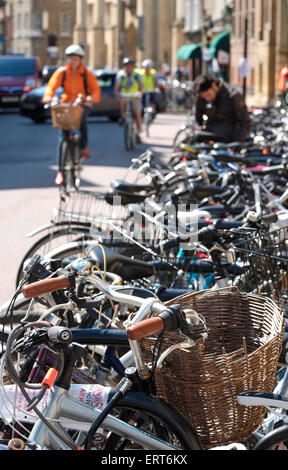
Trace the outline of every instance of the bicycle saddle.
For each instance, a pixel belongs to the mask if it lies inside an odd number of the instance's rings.
[[[249,159],[244,156],[240,154],[236,154],[232,155],[225,151],[218,151],[214,150],[210,153],[218,162],[237,163],[247,164],[254,163],[249,160]]]
[[[146,199],[147,195],[134,194],[129,192],[120,191],[115,188],[114,188],[109,191],[109,192],[105,194],[105,200],[108,204],[113,205],[114,203],[114,198],[116,197],[121,199],[121,205],[124,206],[135,203],[139,203],[144,202],[145,198]]]
[[[184,188],[183,190],[177,191],[172,195],[172,199],[173,198],[175,202],[183,196],[190,194],[201,200],[207,197],[215,196],[216,195],[220,195],[226,192],[228,188],[226,187],[221,187],[213,185],[206,185],[199,183],[191,183],[190,188],[188,189]]]
[[[250,140],[248,140],[244,142],[233,141],[235,142],[221,142],[215,143],[213,147],[214,147],[215,150],[225,150],[229,149],[236,150],[241,150],[251,146],[254,143]]]
[[[111,184],[111,188],[115,189],[118,191],[123,191],[129,193],[138,193],[142,191],[149,192],[154,190],[153,186],[148,184],[144,185],[134,183],[130,183],[123,180],[117,179],[113,180]]]
[[[244,211],[245,207],[243,206],[231,207],[227,207],[224,205],[216,205],[212,206],[208,205],[204,206],[200,206],[201,210],[209,212],[212,216],[219,218],[223,218],[227,216],[227,214],[234,215],[236,215],[235,216],[240,214]]]
[[[106,266],[107,271],[111,272],[120,276],[124,280],[128,281],[134,279],[152,276],[155,271],[153,265],[147,263],[143,261],[127,257],[117,252],[112,249],[104,247]],[[94,247],[94,248],[89,255],[99,266],[102,271],[104,268],[104,261],[103,252],[100,247]],[[89,252],[89,246],[88,249]]]

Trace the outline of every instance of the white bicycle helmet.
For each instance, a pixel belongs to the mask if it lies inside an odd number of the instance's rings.
[[[69,46],[68,46],[65,51],[65,55],[67,56],[72,55],[76,55],[82,57],[84,57],[85,53],[82,47],[78,45],[74,44],[73,44]]]
[[[147,59],[143,61],[142,66],[144,68],[148,67],[152,68],[153,66],[154,65],[152,60],[148,59]]]

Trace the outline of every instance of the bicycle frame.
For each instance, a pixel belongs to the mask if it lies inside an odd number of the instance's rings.
[[[46,405],[43,415],[51,420],[58,420],[62,417],[62,424],[58,423],[54,423],[60,433],[64,433],[66,438],[71,441],[71,445],[76,445],[63,426],[65,420],[75,420],[76,429],[79,429],[79,423],[82,423],[81,427],[83,431],[88,431],[91,425],[97,418],[102,411],[75,400],[69,395],[69,391],[53,386],[48,394]],[[131,440],[136,443],[145,447],[156,450],[176,450],[174,446],[170,445],[163,441],[124,422],[113,416],[108,415],[105,419],[101,427],[108,428],[116,434]],[[49,430],[41,420],[37,420],[28,439],[43,448],[68,450],[69,448],[54,435]]]

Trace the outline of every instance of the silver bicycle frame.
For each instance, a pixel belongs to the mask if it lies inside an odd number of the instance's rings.
[[[75,443],[64,428],[65,418],[71,420],[75,420],[75,430],[77,430],[77,422],[87,423],[87,431],[100,414],[101,411],[93,408],[69,396],[69,391],[53,386],[49,392],[47,399],[47,403],[43,413],[46,418],[56,420],[62,419],[62,423],[58,422],[53,424],[62,435],[71,442],[71,446],[75,446]],[[146,432],[132,426],[109,414],[101,424],[101,428],[108,429],[114,433],[124,438],[131,440],[135,443],[152,450],[175,450],[176,447],[153,436]],[[53,433],[48,429],[41,419],[38,419],[35,424],[29,436],[29,440],[44,449],[55,450],[69,450],[69,447],[64,443]]]

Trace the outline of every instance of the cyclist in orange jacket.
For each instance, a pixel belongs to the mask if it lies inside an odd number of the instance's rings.
[[[58,68],[54,73],[48,83],[43,99],[43,103],[50,103],[59,87],[63,86],[63,93],[61,97],[61,102],[74,102],[79,94],[83,95],[85,100],[80,131],[81,136],[80,143],[80,156],[87,159],[89,155],[87,127],[87,117],[89,113],[89,108],[92,104],[100,101],[101,97],[101,89],[93,72],[85,68],[83,61],[85,53],[81,46],[73,44],[66,49],[65,54],[67,58],[67,62],[66,66]],[[59,171],[55,179],[56,184],[61,185],[63,181],[63,176]],[[59,143],[57,153],[60,161],[61,148]],[[62,130],[59,141],[62,140]]]

